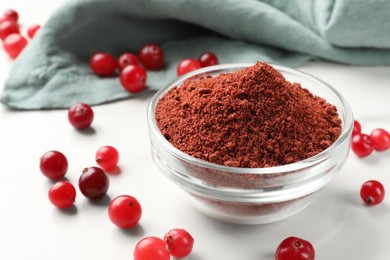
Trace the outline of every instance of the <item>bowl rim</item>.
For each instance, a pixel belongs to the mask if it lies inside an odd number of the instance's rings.
[[[296,69],[270,63],[269,64],[283,74],[284,71],[318,83],[332,92],[339,101],[346,116],[343,120],[342,132],[336,141],[326,149],[319,153],[313,156],[300,161],[284,165],[261,168],[248,168],[227,166],[213,163],[196,158],[183,152],[174,146],[167,140],[163,136],[157,125],[154,114],[157,103],[162,96],[173,87],[181,85],[186,80],[195,76],[216,71],[225,70],[229,70],[233,71],[243,69],[256,63],[231,63],[229,64],[224,64],[211,66],[195,70],[181,76],[170,82],[160,89],[152,98],[149,103],[147,110],[147,118],[150,134],[153,134],[159,141],[159,145],[162,145],[168,152],[186,162],[202,168],[217,170],[224,172],[239,174],[270,174],[288,172],[300,170],[311,166],[327,159],[335,151],[341,148],[342,144],[349,141],[353,127],[353,114],[350,106],[344,97],[340,93],[340,92],[330,85],[322,80],[312,75]],[[338,110],[339,116],[341,111]]]

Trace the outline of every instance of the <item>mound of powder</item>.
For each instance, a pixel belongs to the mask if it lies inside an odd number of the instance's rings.
[[[253,168],[279,166],[303,160],[321,152],[330,146],[341,134],[341,121],[338,115],[336,107],[328,103],[322,98],[314,95],[297,83],[291,83],[286,80],[281,73],[267,63],[257,62],[255,65],[235,72],[221,74],[217,76],[185,81],[181,86],[177,86],[168,91],[157,103],[155,115],[157,124],[163,135],[171,144],[185,153],[205,161],[228,166]]]

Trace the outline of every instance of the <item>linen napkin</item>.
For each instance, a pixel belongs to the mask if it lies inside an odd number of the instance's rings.
[[[129,52],[137,53],[141,46],[147,43],[159,43],[165,51],[164,68],[158,71],[148,71],[147,91],[155,91],[176,78],[176,68],[179,61],[187,57],[197,58],[201,53],[208,51],[214,52],[222,63],[253,62],[259,60],[294,67],[298,66],[311,59],[322,59],[356,65],[390,65],[390,1],[383,0],[240,0],[71,0],[55,12],[15,61],[5,85],[0,101],[11,108],[20,109],[50,109],[67,108],[76,102],[83,102],[93,105],[134,97],[121,87],[118,77],[101,78],[93,74],[88,64],[89,59],[94,52],[107,52],[117,57],[122,53]]]

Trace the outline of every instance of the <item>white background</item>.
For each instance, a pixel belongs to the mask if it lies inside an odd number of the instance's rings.
[[[93,130],[83,134],[72,128],[67,120],[67,110],[47,111],[12,111],[0,104],[0,196],[1,200],[0,217],[0,259],[67,259],[132,259],[133,247],[141,238],[152,235],[161,237],[171,228],[186,228],[195,238],[194,250],[188,260],[243,260],[273,259],[276,247],[284,238],[294,235],[310,240],[316,249],[317,259],[385,260],[390,258],[390,194],[382,204],[369,208],[360,201],[359,192],[361,184],[368,179],[379,179],[390,192],[390,151],[374,154],[368,158],[360,159],[351,153],[339,176],[326,187],[315,202],[302,212],[286,220],[271,224],[254,226],[243,226],[223,223],[209,218],[199,213],[188,204],[180,190],[161,174],[152,161],[146,123],[146,109],[150,96],[94,107],[95,116]],[[298,68],[322,79],[335,87],[346,97],[353,109],[355,116],[362,124],[365,133],[379,126],[390,131],[390,67],[358,67],[322,62],[310,62]],[[94,204],[78,193],[74,209],[67,211],[60,211],[52,206],[47,197],[47,192],[52,183],[39,172],[39,157],[48,150],[60,150],[67,156],[69,161],[68,179],[77,186],[77,181],[83,167],[94,165],[94,156],[97,149],[104,145],[114,145],[121,154],[120,165],[122,172],[118,175],[110,177],[111,184],[107,198]],[[121,194],[128,194],[137,197],[143,206],[143,216],[138,226],[128,231],[118,229],[108,220],[107,207],[109,200]],[[0,0],[0,13],[11,7],[19,12],[21,25],[25,32],[28,25],[44,22],[50,14],[63,1],[48,1]],[[0,90],[13,63],[0,49]]]

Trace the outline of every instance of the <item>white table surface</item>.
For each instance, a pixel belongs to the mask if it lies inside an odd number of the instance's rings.
[[[310,240],[316,249],[317,259],[390,260],[390,193],[383,203],[374,207],[366,207],[360,199],[359,192],[362,182],[371,179],[380,180],[390,192],[390,151],[375,153],[366,159],[359,159],[351,153],[344,168],[309,207],[297,215],[276,223],[256,226],[243,226],[224,223],[206,217],[191,207],[184,198],[181,191],[162,175],[152,161],[146,123],[146,108],[151,96],[94,107],[95,117],[92,134],[82,134],[71,127],[67,119],[67,110],[47,111],[12,111],[0,104],[0,160],[1,182],[0,196],[2,203],[0,214],[0,259],[68,259],[132,259],[133,247],[141,238],[152,235],[161,237],[171,228],[186,228],[195,238],[194,250],[187,260],[243,260],[272,259],[277,246],[284,238],[294,235]],[[362,124],[365,133],[379,126],[390,131],[390,67],[358,67],[322,62],[308,62],[299,69],[322,79],[335,87],[346,97],[353,109],[355,116]],[[94,156],[97,149],[104,145],[113,145],[119,149],[121,174],[110,177],[111,184],[107,199],[97,203],[91,203],[78,192],[75,207],[72,211],[61,211],[53,207],[47,198],[47,192],[52,183],[39,172],[39,157],[48,150],[60,150],[67,156],[69,161],[68,179],[77,186],[78,177],[84,167],[95,165]],[[143,216],[138,226],[126,232],[115,227],[108,218],[107,207],[108,200],[122,194],[129,194],[138,198],[143,206]],[[44,22],[50,14],[63,1],[45,1],[1,0],[0,13],[9,8],[13,8],[19,12],[22,26]],[[12,64],[3,51],[0,51],[0,90]]]

